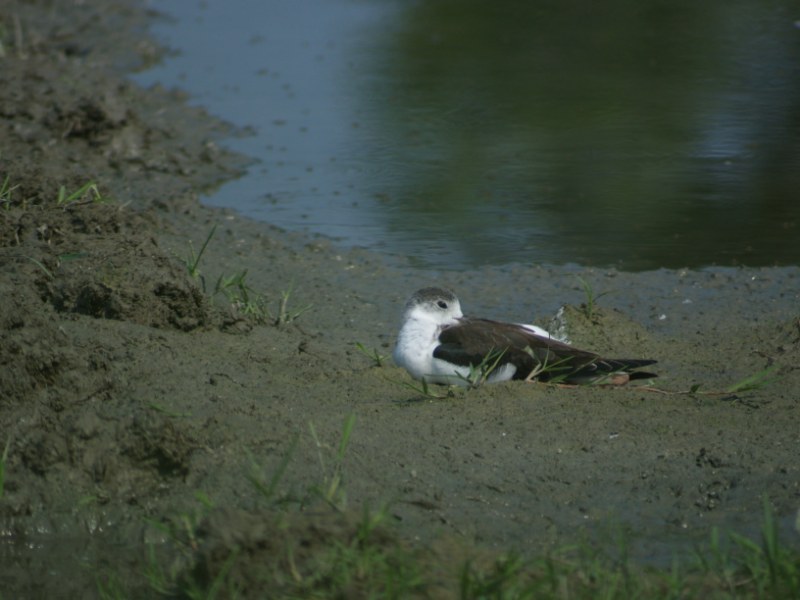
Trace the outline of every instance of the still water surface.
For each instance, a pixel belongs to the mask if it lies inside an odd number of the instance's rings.
[[[153,1],[150,6],[169,16],[154,27],[155,36],[179,53],[136,77],[140,83],[182,87],[211,112],[254,133],[227,145],[258,159],[245,177],[227,184],[205,199],[208,204],[227,207],[290,230],[307,230],[340,239],[341,243],[407,256],[420,266],[468,268],[483,264],[542,263],[611,266],[631,270],[689,266],[800,264],[800,8],[794,1],[684,0],[596,3],[592,2],[437,0],[423,2],[347,0],[217,0],[185,2]]]

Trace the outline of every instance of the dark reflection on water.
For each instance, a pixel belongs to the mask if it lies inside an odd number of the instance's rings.
[[[800,32],[777,3],[677,2],[622,3],[619,7],[585,2],[488,3],[459,1],[422,2],[406,15],[405,24],[386,46],[387,64],[395,67],[383,138],[394,140],[394,163],[415,165],[393,195],[398,210],[387,214],[391,228],[401,230],[420,215],[439,224],[441,233],[471,262],[527,260],[622,266],[631,269],[739,263],[743,264],[800,263],[800,130],[799,82]]]
[[[246,11],[238,25],[228,25],[231,35],[242,35],[242,24],[264,23],[264,42],[248,50],[280,75],[284,99],[268,92],[279,85],[272,76],[261,77],[266,91],[251,93],[265,124],[254,123],[266,145],[252,146],[264,164],[241,182],[224,188],[210,202],[237,206],[244,212],[289,228],[306,228],[342,238],[343,242],[409,255],[421,265],[468,267],[483,263],[534,262],[612,265],[631,270],[682,266],[800,264],[800,42],[800,10],[792,1],[654,1],[605,3],[442,0],[406,4],[329,0],[310,9],[303,3],[259,3],[260,18]],[[211,109],[233,120],[251,118],[245,109],[232,112],[211,103]],[[319,59],[301,61],[303,51]],[[238,59],[225,68],[235,71]]]

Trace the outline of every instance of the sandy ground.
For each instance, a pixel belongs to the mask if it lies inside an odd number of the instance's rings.
[[[447,543],[462,548],[537,553],[578,540],[613,540],[624,532],[637,561],[664,561],[706,539],[712,526],[753,534],[759,527],[765,496],[780,520],[786,543],[800,542],[793,525],[800,503],[800,268],[627,272],[521,265],[468,272],[419,272],[402,260],[339,248],[323,238],[294,235],[198,204],[197,191],[238,173],[247,160],[219,149],[220,140],[235,133],[172,91],[139,89],[124,80],[124,71],[155,59],[159,50],[142,34],[147,15],[130,3],[66,4],[57,10],[13,1],[2,15],[0,117],[0,206],[0,450],[7,447],[0,513],[0,587],[7,597],[82,596],[104,570],[137,576],[148,547],[165,541],[157,524],[184,514],[213,514],[197,534],[209,562],[235,540],[269,539],[275,532],[252,527],[266,504],[253,479],[268,483],[289,454],[289,463],[271,498],[290,503],[307,536],[337,536],[315,499],[340,473],[344,484],[330,497],[342,513],[341,529],[363,506],[386,506],[396,535],[412,544]],[[511,382],[467,390],[434,389],[443,398],[427,398],[405,385],[412,381],[387,359],[380,367],[356,349],[356,342],[389,356],[404,301],[417,287],[445,285],[457,291],[467,313],[544,324],[565,303],[572,342],[609,355],[657,358],[658,389],[565,388]],[[278,316],[282,292],[290,292],[286,306],[290,323],[254,319],[213,291],[218,279],[246,271],[249,288],[262,294],[272,317]],[[756,389],[723,393],[729,386],[770,367],[770,381]],[[601,296],[595,313],[587,316],[578,274]],[[217,226],[193,278],[184,263]],[[353,428],[340,466],[336,450],[351,415]]]

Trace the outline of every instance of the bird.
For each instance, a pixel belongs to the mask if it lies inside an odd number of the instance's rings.
[[[531,325],[464,316],[459,299],[452,291],[438,287],[425,287],[415,292],[406,303],[393,357],[396,364],[406,369],[413,378],[428,383],[474,387],[481,383],[520,380],[570,384],[595,384],[622,385],[631,380],[654,378],[656,374],[637,370],[658,361],[647,359],[608,359],[589,351],[579,349],[559,340],[542,328]]]

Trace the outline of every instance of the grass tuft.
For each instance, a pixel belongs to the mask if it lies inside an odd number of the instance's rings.
[[[725,541],[715,527],[712,531],[710,542],[707,551],[697,551],[697,566],[704,575],[706,585],[740,597],[800,598],[800,555],[780,543],[777,525],[769,500],[765,497],[763,501],[763,517],[760,542],[735,533],[730,533]]]
[[[288,306],[290,297],[294,290],[294,284],[291,282],[288,289],[281,292],[281,296],[279,303],[278,311],[274,318],[274,324],[277,326],[288,324],[295,320],[301,315],[311,309],[314,305],[308,304],[298,309],[289,310]]]
[[[190,276],[194,279],[200,280],[204,293],[206,290],[205,281],[199,269],[199,264],[201,259],[207,248],[209,243],[214,235],[218,224],[214,224],[202,245],[199,252],[195,252],[193,244],[191,240],[189,241],[190,249],[190,254],[184,261],[184,263]]]
[[[725,391],[727,393],[735,393],[756,390],[769,383],[773,382],[777,379],[776,372],[778,369],[778,365],[772,365],[745,378],[729,386]]]
[[[309,304],[298,309],[289,309],[289,301],[294,288],[293,282],[288,289],[281,292],[276,314],[268,309],[266,295],[256,292],[247,282],[247,268],[232,275],[221,274],[218,278],[211,293],[212,298],[218,295],[224,296],[239,315],[252,319],[259,324],[271,323],[276,326],[281,326],[292,322],[305,312],[311,309],[313,305]],[[190,240],[189,244],[190,248],[189,255],[182,260],[189,274],[193,279],[198,280],[204,293],[208,293],[205,277],[200,270],[200,263],[217,229],[216,223],[210,230],[199,251],[195,251],[194,246]]]
[[[453,397],[453,386],[442,387],[442,389],[446,390],[445,393],[440,393],[434,392],[427,380],[423,377],[417,384],[416,379],[412,381],[404,380],[399,381],[388,378],[386,379],[392,383],[398,384],[411,390],[421,397],[432,400],[438,400]]]
[[[50,270],[46,268],[42,262],[34,258],[29,256],[24,256],[42,270],[48,278],[53,279],[55,278],[54,274]]]
[[[330,470],[326,467],[326,462],[322,451],[325,447],[320,441],[313,423],[309,422],[309,428],[317,450],[318,457],[323,473],[323,481],[318,490],[323,500],[337,510],[344,510],[347,505],[347,498],[343,486],[343,462],[355,422],[355,414],[350,414],[345,419],[339,444],[334,456],[333,464]]]
[[[266,483],[261,476],[262,469],[248,450],[247,454],[249,459],[249,469],[246,475],[247,480],[252,484],[263,500],[274,503],[277,488],[284,475],[289,464],[296,450],[299,439],[299,435],[295,435],[292,440],[289,447],[283,456],[277,468]]]
[[[322,444],[313,425],[309,424],[322,469],[322,483],[309,491],[335,509],[328,514],[302,504],[297,511],[275,501],[276,490],[299,440],[297,435],[272,474],[266,481],[252,457],[248,478],[276,512],[253,513],[262,515],[264,530],[251,541],[209,549],[200,524],[216,506],[203,492],[196,493],[197,509],[170,518],[153,519],[150,524],[165,535],[166,544],[147,546],[144,569],[140,572],[152,595],[189,598],[275,597],[298,598],[403,598],[407,597],[479,599],[613,599],[644,598],[659,600],[687,598],[764,598],[791,599],[800,598],[800,553],[780,543],[778,525],[768,500],[764,498],[760,540],[732,533],[724,536],[714,528],[705,547],[696,549],[696,559],[674,558],[667,569],[638,565],[631,560],[626,530],[612,531],[605,545],[576,544],[531,557],[516,553],[496,553],[465,546],[473,557],[467,560],[430,548],[410,548],[391,532],[391,514],[385,505],[374,511],[365,502],[358,517],[345,511],[344,462],[356,423],[354,414],[345,418],[337,445]],[[100,598],[122,598],[131,596],[118,575],[109,572],[96,581]]]
[[[369,350],[362,344],[359,342],[355,342],[356,347],[363,355],[372,360],[374,366],[379,368],[384,366],[385,362],[389,355],[384,355],[379,353],[377,349],[373,348],[374,349]]]
[[[492,350],[486,354],[478,365],[470,365],[469,373],[465,376],[457,372],[455,373],[457,377],[465,383],[468,389],[474,389],[480,386],[487,381],[490,376],[496,369],[505,353],[505,349],[500,351]]]
[[[576,276],[584,292],[585,299],[581,306],[581,308],[584,314],[589,320],[593,320],[595,317],[596,305],[598,299],[612,292],[608,291],[598,294],[597,295],[591,285],[583,278],[579,276]]]
[[[246,317],[252,319],[259,324],[272,322],[274,325],[274,319],[266,305],[266,297],[252,289],[246,282],[247,270],[228,277],[222,275],[218,278],[212,297],[222,293],[230,303],[234,310]]]
[[[0,205],[3,205],[5,209],[9,209],[11,207],[13,200],[13,193],[20,185],[10,185],[10,176],[7,175],[3,180],[2,184],[0,184]]]
[[[779,380],[780,378],[778,373],[781,368],[777,365],[772,365],[750,375],[734,383],[723,389],[709,390],[701,390],[702,384],[698,383],[692,384],[688,390],[667,390],[656,387],[648,386],[640,386],[635,389],[670,395],[686,395],[703,397],[716,396],[724,396],[723,400],[742,400],[736,395],[741,393],[757,391],[766,385]]]
[[[562,383],[573,369],[569,362],[570,358],[563,358],[549,363],[549,352],[544,361],[540,361],[530,348],[526,348],[526,352],[530,354],[535,360],[539,361],[537,365],[526,378],[525,381],[534,381],[539,379],[544,375],[548,375],[546,383],[551,384],[558,384]]]
[[[11,438],[9,438],[0,457],[0,499],[2,499],[4,495],[5,474],[8,455],[11,443]]]
[[[57,198],[57,206],[67,207],[78,204],[101,203],[108,201],[108,198],[104,197],[100,192],[97,183],[90,181],[69,194],[65,186],[60,186]]]

